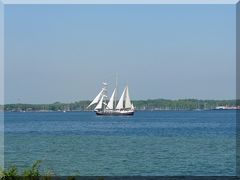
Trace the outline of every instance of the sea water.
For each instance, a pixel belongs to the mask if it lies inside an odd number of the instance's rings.
[[[170,176],[185,175],[204,176],[235,175],[236,161],[236,111],[227,110],[225,111],[149,111],[136,112],[134,116],[130,117],[111,117],[97,116],[92,112],[9,112],[5,113],[5,139],[4,156],[5,168],[16,165],[20,172],[24,169],[31,166],[36,160],[42,160],[41,169],[43,171],[51,170],[56,175],[76,175],[105,176],[109,175],[114,176],[136,175],[149,176]]]

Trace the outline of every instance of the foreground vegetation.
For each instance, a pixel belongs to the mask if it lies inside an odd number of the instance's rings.
[[[40,174],[40,167],[41,161],[39,160],[34,163],[33,164],[30,168],[25,169],[22,173],[19,172],[16,166],[12,166],[7,169],[0,172],[1,179],[19,179],[17,178],[18,176],[20,180],[20,177],[29,177],[40,176],[44,176],[46,180],[47,179],[48,179],[55,174],[49,171],[45,173]]]
[[[208,100],[186,99],[175,100],[159,99],[155,99],[153,100],[137,100],[133,101],[134,106],[136,110],[184,110],[205,109],[213,109],[217,106],[237,106],[240,104],[239,101],[233,100]],[[77,101],[79,102],[69,103],[63,103],[57,102],[50,104],[20,104],[22,103],[14,104],[7,104],[3,106],[0,106],[0,110],[9,111],[82,111],[93,110],[91,109],[87,109],[88,104],[89,106],[90,101]]]
[[[64,176],[66,177],[57,176],[51,171],[44,172],[40,171],[40,169],[41,161],[39,160],[34,163],[33,164],[30,168],[26,168],[23,172],[19,172],[16,166],[12,166],[5,170],[0,171],[0,179],[3,180],[20,180],[24,179],[25,180],[45,180],[62,179],[71,180],[80,179],[84,179],[84,177],[82,176],[77,175],[75,176]],[[104,177],[100,176],[96,176],[89,179],[101,180],[104,180]]]

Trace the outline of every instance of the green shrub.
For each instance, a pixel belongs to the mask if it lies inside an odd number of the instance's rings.
[[[40,168],[41,161],[39,160],[37,160],[32,166],[30,169],[26,169],[23,173],[23,176],[28,176],[26,177],[33,176],[40,176],[39,168]]]

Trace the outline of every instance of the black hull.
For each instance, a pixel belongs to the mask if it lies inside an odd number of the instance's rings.
[[[133,116],[134,114],[134,112],[96,112],[96,115],[103,116]]]

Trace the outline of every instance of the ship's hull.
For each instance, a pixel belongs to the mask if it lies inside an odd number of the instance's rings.
[[[134,115],[134,111],[96,111],[96,115],[103,116],[133,116]]]

